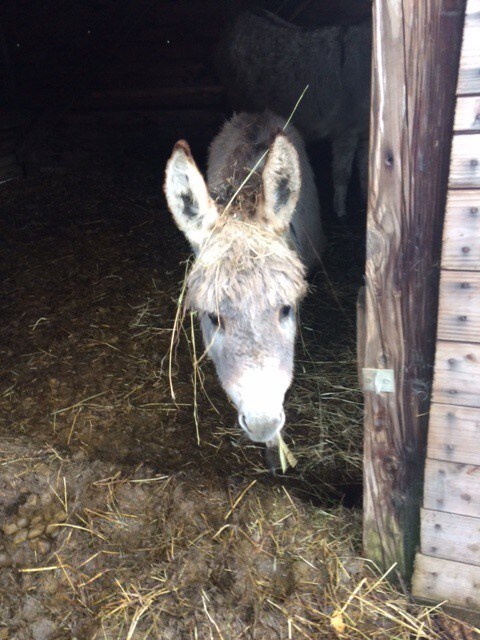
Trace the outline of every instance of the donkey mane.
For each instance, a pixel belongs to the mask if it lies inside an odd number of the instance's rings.
[[[191,308],[212,313],[216,312],[228,316],[234,306],[237,310],[240,302],[242,310],[276,307],[283,304],[295,306],[306,293],[305,268],[295,251],[288,244],[287,240],[270,231],[254,220],[235,219],[225,213],[217,222],[214,230],[200,252],[188,276],[187,303]]]
[[[275,136],[281,127],[272,130],[272,118],[276,118],[268,110],[261,114],[256,114],[253,119],[251,114],[243,113],[237,114],[224,125],[221,142],[216,141],[210,148],[208,178],[209,190],[221,213],[228,203],[230,215],[244,220],[255,216],[262,185],[262,173],[265,163],[265,158],[258,162],[269,147]],[[223,141],[228,141],[228,148],[224,147]],[[234,202],[229,203],[236,193]],[[221,164],[217,159],[221,157]]]

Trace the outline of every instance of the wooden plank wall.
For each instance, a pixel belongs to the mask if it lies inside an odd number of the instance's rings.
[[[480,610],[480,300],[480,0],[468,0],[457,91],[457,98],[442,254],[439,313],[432,404],[430,413],[423,507],[421,514],[421,548],[416,560],[413,587],[414,595],[438,601],[447,600],[454,605]]]
[[[447,186],[455,98],[465,6],[465,0],[375,0],[373,22],[373,63],[366,271],[365,350],[358,350],[362,368],[394,370],[394,393],[365,391],[364,492],[364,546],[366,555],[386,571],[396,562],[396,570],[410,580],[419,533],[419,517],[423,479],[426,425],[435,349],[440,251]]]

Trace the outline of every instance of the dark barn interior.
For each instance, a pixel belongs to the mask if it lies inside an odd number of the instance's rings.
[[[102,278],[109,280],[118,312],[140,308],[155,332],[156,317],[166,332],[150,336],[148,347],[161,370],[165,369],[164,357],[169,348],[169,326],[172,321],[189,248],[173,226],[162,195],[163,170],[176,140],[186,138],[203,169],[210,141],[231,113],[228,99],[215,71],[214,54],[218,41],[235,14],[246,8],[267,9],[300,27],[314,28],[335,24],[346,25],[369,19],[370,2],[350,3],[290,2],[236,3],[176,2],[6,3],[2,10],[2,28],[5,105],[2,115],[1,155],[5,250],[14,252],[4,266],[12,271],[6,279],[9,305],[20,305],[12,315],[12,332],[38,324],[28,339],[40,339],[39,327],[45,322],[44,350],[54,339],[69,350],[70,342],[59,326],[52,326],[52,312],[72,321],[92,321],[91,312],[99,322],[106,309],[97,301],[106,294],[96,292],[88,310],[88,294]],[[332,185],[329,142],[321,140],[309,146],[316,173],[325,225],[332,230],[324,269],[312,281],[314,292],[305,305],[306,326],[318,339],[323,358],[340,368],[335,380],[354,373],[355,359],[353,305],[363,269],[363,225],[365,210],[354,175],[349,193],[349,219],[340,224],[332,211]],[[359,475],[350,483],[349,471],[329,481],[334,499],[353,504],[359,500]],[[138,451],[127,438],[124,455],[131,463],[156,461],[155,447],[146,447],[137,430]],[[342,372],[334,345],[343,349],[348,331],[349,353],[350,371]],[[99,374],[88,360],[75,366],[75,379]],[[230,422],[232,417],[208,365],[205,376],[212,376],[210,394],[218,395]],[[308,332],[303,330],[302,343],[310,360],[318,359]],[[101,438],[107,437],[106,456],[112,455],[106,428],[102,436],[86,445],[102,451]],[[191,362],[188,353],[183,368],[188,396],[190,391]],[[142,275],[154,285],[140,295],[138,280]],[[162,460],[175,468],[162,436]],[[11,342],[8,352],[15,361],[22,347]],[[79,278],[79,263],[94,270]],[[19,310],[28,307],[29,321],[20,320]],[[27,264],[40,271],[41,277],[32,279]],[[30,303],[19,294],[32,286]],[[191,411],[186,412],[187,431],[191,432]],[[315,483],[309,482],[308,493],[316,494]],[[25,282],[20,290],[16,279],[20,273]],[[65,370],[63,384],[74,382]],[[101,328],[99,340],[110,342]],[[38,382],[47,385],[47,375],[42,374]],[[38,294],[43,285],[48,301]],[[48,402],[48,393],[44,387],[41,397]],[[78,432],[70,434],[69,444],[78,436]],[[119,275],[121,264],[129,266]],[[199,404],[198,412],[209,410]],[[353,382],[349,393],[355,395]]]
[[[201,159],[205,154],[206,146],[231,110],[214,65],[214,53],[220,38],[236,15],[244,9],[267,10],[294,25],[310,29],[326,26],[346,26],[368,21],[371,11],[370,1],[310,2],[265,0],[261,2],[176,2],[142,2],[34,3],[4,3],[2,9],[2,135],[0,153],[3,180],[20,172],[30,175],[37,170],[45,172],[85,159],[89,163],[92,157],[108,159],[119,165],[131,158],[148,163],[160,173],[163,169],[171,147],[178,138],[187,138]],[[330,177],[326,166],[323,187],[319,191],[328,212]],[[320,145],[319,171],[328,164],[329,144]]]
[[[0,7],[1,76],[0,143],[1,279],[2,299],[0,433],[2,440],[0,498],[0,638],[26,640],[77,638],[376,638],[409,638],[413,622],[381,608],[408,606],[406,600],[357,556],[361,554],[362,398],[357,379],[355,305],[363,274],[365,209],[356,173],[349,186],[346,221],[334,215],[330,141],[320,139],[308,147],[316,177],[328,242],[321,269],[313,278],[301,313],[294,382],[287,396],[285,438],[299,465],[273,477],[265,465],[263,447],[244,440],[235,424],[235,413],[219,385],[212,365],[202,358],[201,337],[193,317],[178,310],[190,250],[167,211],[162,189],[164,167],[176,140],[187,139],[203,171],[209,143],[232,110],[213,63],[217,43],[242,9],[267,10],[306,31],[332,25],[345,29],[370,19],[370,0],[271,0],[244,2],[204,0],[82,0],[4,1]],[[348,618],[340,607],[357,588],[373,593],[371,608],[353,600]]]

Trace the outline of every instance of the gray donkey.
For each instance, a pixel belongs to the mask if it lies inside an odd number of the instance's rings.
[[[305,273],[318,262],[324,243],[316,188],[302,140],[296,130],[281,118],[269,112],[258,114],[237,114],[227,123],[211,144],[208,163],[208,187],[194,161],[186,141],[177,141],[166,169],[165,192],[169,208],[177,225],[189,241],[196,256],[187,281],[187,305],[198,312],[206,350],[214,362],[221,384],[238,410],[240,424],[251,440],[274,445],[285,421],[283,406],[284,396],[292,380],[297,307],[307,288]]]
[[[292,120],[307,142],[325,138],[332,141],[332,174],[334,189],[334,209],[339,217],[346,215],[346,198],[355,155],[357,155],[362,190],[365,198],[367,190],[369,113],[370,109],[371,21],[347,27],[329,26],[309,30],[292,25],[265,11],[258,13],[247,11],[239,15],[220,42],[216,57],[216,67],[226,89],[232,109],[248,111],[260,111],[267,108],[287,117],[305,88],[309,86]]]

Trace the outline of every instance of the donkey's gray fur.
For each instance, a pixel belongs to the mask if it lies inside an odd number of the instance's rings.
[[[275,134],[285,126],[286,120],[269,111],[257,114],[243,113],[234,115],[224,126],[221,132],[215,137],[210,146],[207,173],[207,178],[209,189],[219,205],[224,206],[243,181],[248,171],[268,148]],[[289,125],[285,132],[288,139],[293,145],[298,156],[301,181],[299,196],[288,230],[289,236],[308,271],[312,272],[319,263],[324,246],[324,237],[322,227],[319,201],[313,173],[302,138],[294,126]],[[265,161],[257,167],[255,173],[239,194],[233,209],[238,216],[240,206],[243,216],[248,208],[257,207],[257,200],[261,192],[261,175]]]
[[[269,108],[287,118],[307,84],[309,87],[292,119],[307,142],[328,137],[332,142],[332,150],[334,194],[334,208],[339,217],[346,215],[346,198],[354,158],[357,153],[363,192],[366,196],[368,161],[368,137],[370,102],[371,21],[348,27],[329,26],[308,30],[292,25],[265,11],[260,14],[247,11],[239,15],[220,43],[216,58],[217,69],[226,88],[232,108],[239,110],[257,111]]]
[[[283,130],[286,121],[270,112],[260,114],[238,114],[229,121],[211,144],[208,165],[208,188],[194,162],[187,144],[181,140],[176,146],[166,169],[165,191],[170,209],[179,228],[184,232],[196,255],[187,283],[187,304],[199,314],[206,349],[213,360],[222,385],[239,412],[239,423],[253,441],[272,442],[284,425],[283,399],[292,379],[295,334],[296,330],[295,311],[306,290],[305,268],[312,268],[319,259],[324,245],[318,201],[312,174],[301,138],[292,125]],[[232,199],[247,175],[267,150],[266,154],[240,192]]]

